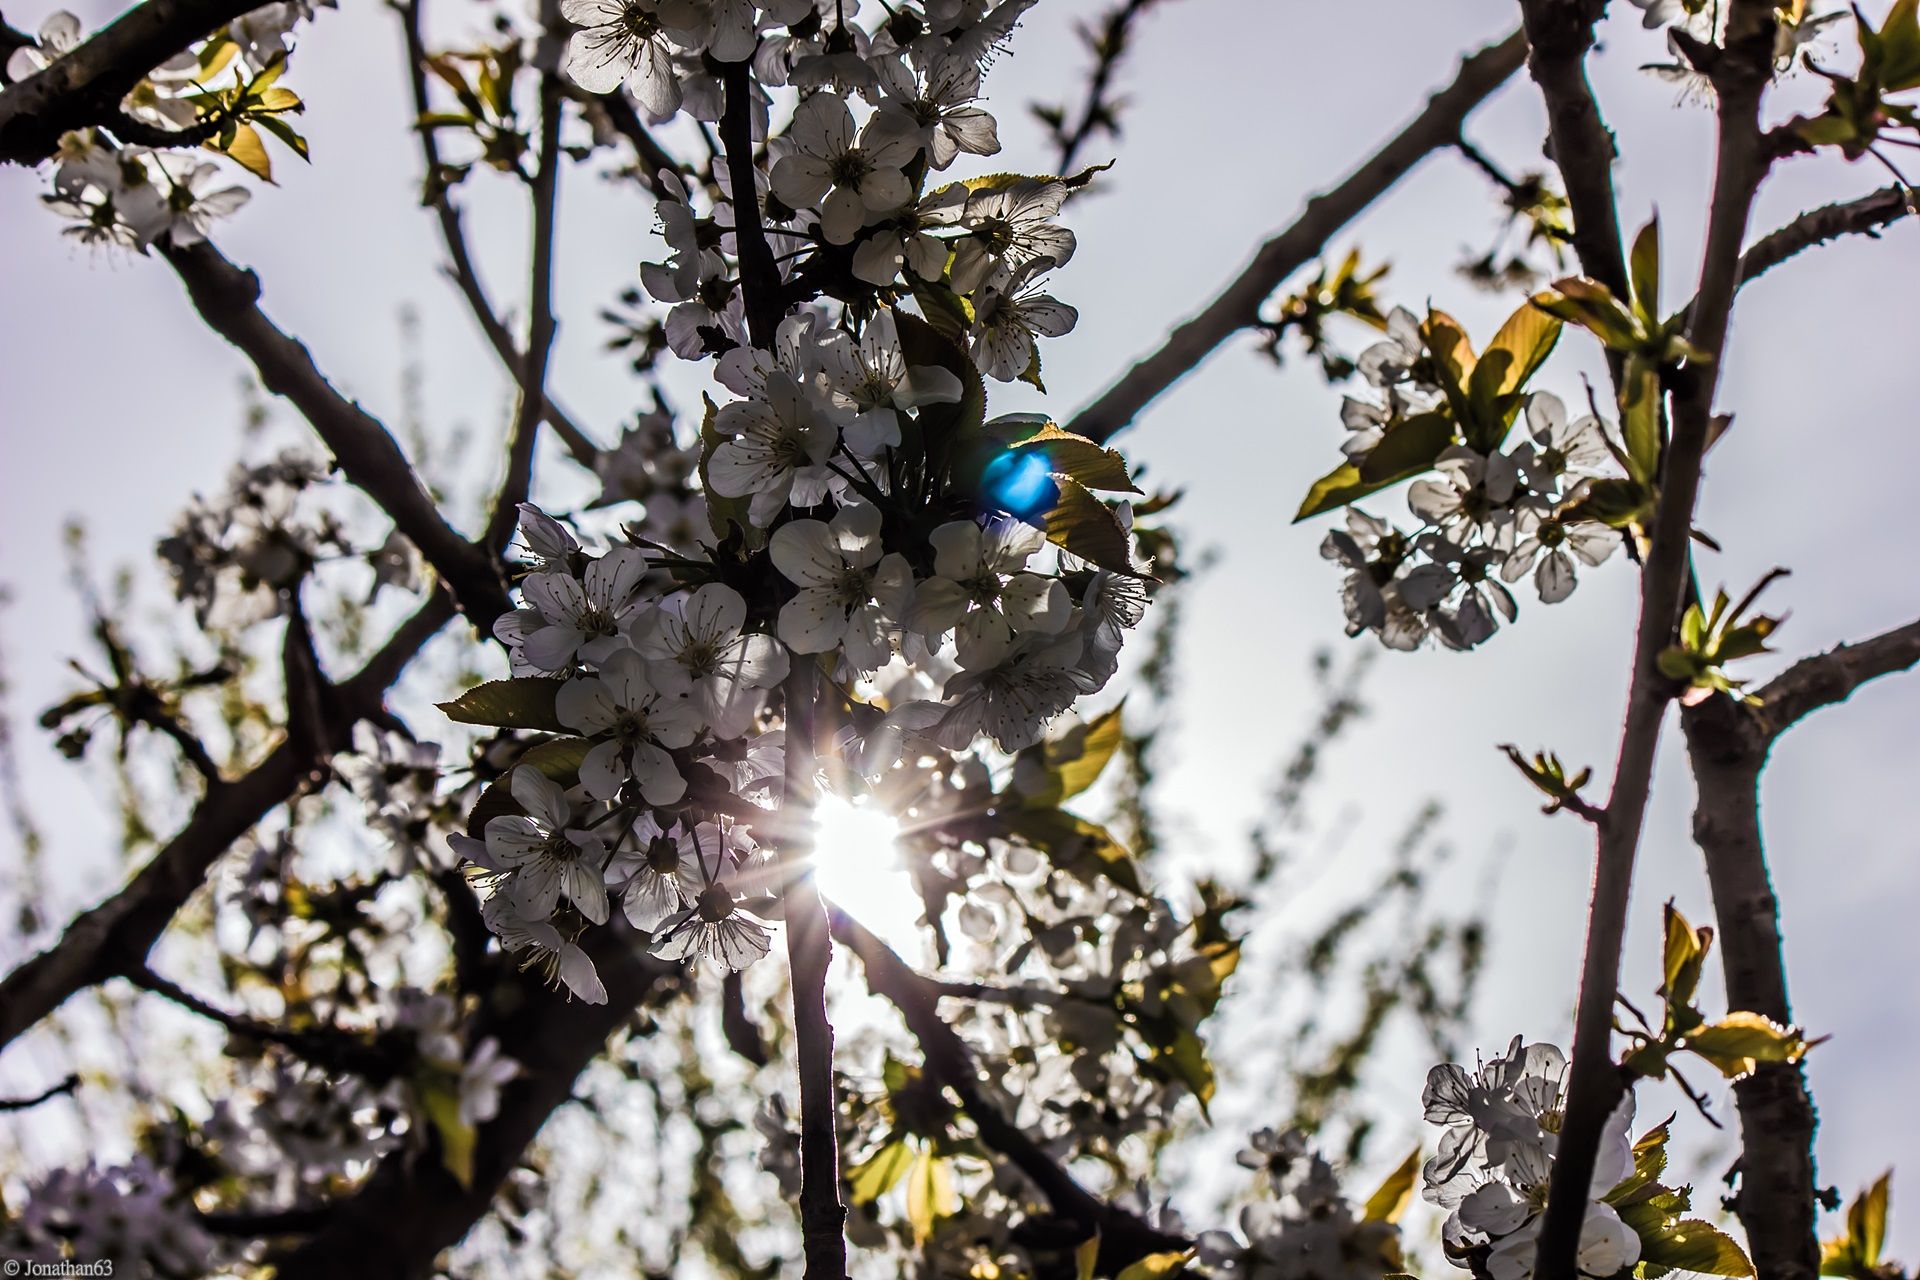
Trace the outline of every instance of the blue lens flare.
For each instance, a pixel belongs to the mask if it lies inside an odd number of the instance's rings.
[[[1034,520],[1051,510],[1058,502],[1058,490],[1051,476],[1051,463],[1043,451],[1032,449],[1008,450],[988,464],[983,475],[983,495],[995,506],[1023,520]]]

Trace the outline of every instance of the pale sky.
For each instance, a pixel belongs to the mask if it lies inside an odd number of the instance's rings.
[[[1509,0],[1167,0],[1146,22],[1125,73],[1126,131],[1103,193],[1070,207],[1080,249],[1055,291],[1081,309],[1079,329],[1046,349],[1050,409],[1064,418],[1234,275],[1253,250],[1450,80],[1458,54],[1506,33],[1516,14]],[[0,574],[15,598],[0,624],[26,786],[68,879],[50,918],[96,901],[118,882],[110,822],[31,720],[70,686],[62,664],[84,646],[83,618],[63,584],[59,524],[84,516],[100,564],[131,563],[160,592],[151,546],[192,491],[214,492],[239,448],[241,358],[200,325],[163,263],[96,259],[69,248],[37,201],[39,177],[0,168],[5,466],[0,468]],[[1359,836],[1313,893],[1334,900],[1373,880],[1392,835],[1426,795],[1442,797],[1460,857],[1443,889],[1468,902],[1501,847],[1490,967],[1475,1017],[1476,1042],[1494,1052],[1513,1034],[1567,1041],[1591,846],[1576,820],[1548,818],[1493,744],[1547,747],[1606,776],[1617,733],[1634,619],[1634,572],[1616,559],[1552,609],[1521,593],[1520,623],[1474,654],[1385,655],[1367,689],[1374,710],[1332,758],[1316,811],[1363,813]],[[1814,250],[1742,293],[1719,407],[1737,422],[1710,458],[1700,522],[1727,550],[1701,559],[1703,581],[1740,590],[1776,563],[1795,570],[1767,599],[1793,614],[1775,642],[1790,657],[1884,630],[1920,615],[1920,584],[1895,518],[1920,467],[1909,305],[1920,257],[1920,231],[1901,223],[1883,238]],[[1187,545],[1223,558],[1191,594],[1181,716],[1162,795],[1181,825],[1180,866],[1237,868],[1269,781],[1313,711],[1308,657],[1342,637],[1336,574],[1315,553],[1327,521],[1283,525],[1309,481],[1338,461],[1338,396],[1304,359],[1277,371],[1243,339],[1179,386],[1118,441],[1162,485],[1184,487]],[[1920,787],[1915,787],[1920,678],[1886,680],[1794,730],[1777,749],[1763,798],[1798,1019],[1830,1040],[1811,1056],[1822,1177],[1850,1195],[1899,1158],[1920,1152],[1915,975],[1920,973]],[[497,438],[507,383],[448,284],[432,218],[417,208],[401,57],[384,8],[352,0],[307,33],[287,82],[308,98],[314,169],[291,163],[215,238],[229,257],[262,270],[266,312],[311,347],[326,374],[393,424],[401,418],[399,309],[418,308],[428,369],[422,395],[432,427]],[[1593,75],[1626,159],[1617,173],[1626,227],[1661,210],[1672,306],[1695,271],[1711,153],[1711,115],[1635,69],[1665,52],[1622,2]],[[649,200],[572,170],[563,189],[558,295],[563,337],[552,384],[589,431],[609,442],[639,393],[622,360],[604,355],[598,309],[659,252]],[[1484,338],[1515,302],[1474,292],[1451,269],[1498,225],[1496,193],[1457,156],[1437,155],[1331,248],[1392,257],[1386,296],[1418,309],[1430,299]],[[1670,896],[1697,922],[1712,913],[1688,825],[1691,795],[1676,729],[1665,741],[1636,893],[1624,991],[1651,996],[1661,901]],[[1078,93],[1072,24],[1101,8],[1085,0],[1046,0],[989,81],[1006,148],[993,166],[1041,171],[1049,162],[1024,104]],[[1810,207],[1883,186],[1884,171],[1826,159],[1790,161],[1760,194],[1754,235]],[[1536,92],[1522,75],[1470,121],[1469,136],[1513,171],[1536,164],[1544,126]],[[492,291],[510,299],[522,274],[519,198],[492,182],[469,216]],[[1423,1059],[1384,1064],[1370,1090],[1416,1133]],[[1571,334],[1535,384],[1575,401],[1597,353]],[[1892,1252],[1920,1256],[1920,1215],[1895,1186]],[[35,1075],[16,1050],[0,1066],[1,1093]],[[1685,1103],[1648,1088],[1640,1110],[1654,1119]],[[1774,108],[1816,93],[1802,74]],[[75,6],[90,24],[110,15],[99,2]]]

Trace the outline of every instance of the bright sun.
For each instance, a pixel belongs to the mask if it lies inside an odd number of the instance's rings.
[[[815,811],[816,833],[814,854],[815,878],[821,893],[895,948],[914,948],[915,922],[924,911],[895,845],[898,829],[895,819],[878,809],[859,805],[832,794],[821,793]]]

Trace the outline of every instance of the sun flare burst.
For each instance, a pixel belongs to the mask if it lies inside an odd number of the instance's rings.
[[[874,806],[859,804],[833,794],[822,794],[815,811],[814,871],[821,894],[897,949],[917,950],[914,941],[923,907],[902,860],[896,843],[900,828],[895,818]]]

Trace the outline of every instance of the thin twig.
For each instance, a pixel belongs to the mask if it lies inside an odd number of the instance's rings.
[[[481,282],[466,239],[462,215],[448,185],[435,179],[442,165],[435,130],[415,124],[427,173],[427,191],[450,259],[447,274],[460,291],[481,330],[503,364],[517,376],[526,362],[510,331],[492,305]],[[423,35],[423,19],[419,0],[406,0],[392,4],[401,19],[406,41],[409,81],[417,121],[431,110],[424,62],[428,56]],[[592,468],[601,451],[548,391],[543,402],[543,416],[578,462]]]
[[[1262,245],[1246,268],[1198,313],[1175,328],[1157,351],[1141,359],[1101,395],[1077,413],[1065,429],[1098,440],[1105,440],[1128,425],[1153,401],[1198,366],[1230,336],[1259,322],[1260,307],[1294,272],[1324,252],[1327,243],[1432,152],[1455,145],[1462,121],[1518,70],[1527,52],[1523,35],[1518,31],[1464,59],[1452,84],[1431,97],[1420,115],[1337,186],[1310,199],[1292,224]]]
[[[1770,74],[1774,16],[1769,0],[1733,0],[1725,52],[1714,73],[1720,121],[1715,182],[1697,295],[1687,337],[1707,358],[1686,368],[1684,386],[1674,397],[1672,436],[1662,465],[1659,500],[1641,583],[1641,606],[1626,716],[1604,823],[1600,825],[1565,1110],[1535,1270],[1542,1280],[1576,1280],[1576,1255],[1602,1132],[1628,1083],[1611,1056],[1612,1015],[1631,898],[1631,888],[1660,731],[1675,684],[1658,670],[1658,656],[1671,642],[1687,586],[1692,520],[1711,423],[1711,410],[1739,275],[1740,254],[1751,206],[1766,169],[1758,123],[1759,99]],[[1570,191],[1580,179],[1563,164]]]
[[[1133,23],[1158,0],[1121,0],[1100,19],[1097,30],[1090,26],[1082,29],[1082,38],[1095,55],[1095,65],[1089,78],[1087,92],[1076,120],[1070,129],[1065,128],[1065,120],[1055,132],[1059,147],[1056,172],[1062,175],[1070,174],[1081,150],[1097,132],[1118,133],[1117,119],[1118,101],[1110,96],[1114,77],[1129,48]]]
[[[335,1028],[320,1030],[292,1029],[218,1009],[142,964],[130,967],[123,976],[136,987],[159,996],[192,1013],[221,1025],[237,1037],[281,1046],[303,1060],[331,1071],[347,1071],[379,1084],[393,1077],[406,1062],[406,1047],[389,1039],[384,1041]]]
[[[0,1049],[54,1010],[73,994],[144,964],[150,949],[176,913],[200,886],[216,860],[261,819],[309,784],[326,762],[326,755],[315,755],[300,738],[289,736],[250,771],[234,780],[210,786],[178,833],[119,891],[73,920],[54,945],[28,959],[0,981]],[[380,712],[384,695],[421,647],[453,617],[451,598],[438,590],[355,676],[334,686],[326,708],[326,752],[346,749],[354,722]]]
[[[81,1082],[79,1074],[70,1074],[61,1081],[36,1094],[27,1097],[0,1099],[0,1113],[17,1112],[32,1108],[58,1097],[73,1094]]]
[[[853,918],[835,909],[830,916],[834,934],[861,958],[870,990],[893,1003],[920,1045],[928,1077],[954,1094],[986,1147],[1013,1163],[1044,1197],[1053,1213],[1074,1229],[1073,1241],[1100,1235],[1099,1266],[1117,1272],[1150,1253],[1186,1250],[1192,1242],[1159,1230],[1120,1207],[1105,1202],[1081,1185],[1034,1137],[1010,1120],[982,1091],[978,1067],[968,1046],[938,1013],[941,985],[923,977],[901,961],[896,953]]]
[[[506,472],[483,541],[496,554],[505,553],[517,525],[518,506],[530,496],[538,431],[546,403],[546,378],[556,330],[552,293],[559,171],[562,164],[560,137],[563,111],[559,72],[543,71],[540,82],[540,128],[537,171],[532,188],[532,200],[528,335],[518,373],[520,400],[509,440]],[[559,25],[556,9],[547,19],[550,28]],[[555,6],[543,3],[543,13]]]

